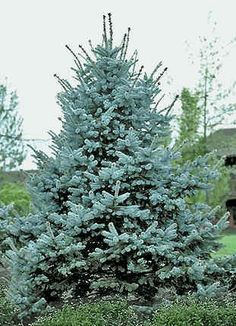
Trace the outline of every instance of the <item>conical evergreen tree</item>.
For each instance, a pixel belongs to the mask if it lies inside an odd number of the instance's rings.
[[[143,67],[137,70],[137,53],[127,59],[130,28],[119,46],[113,46],[113,31],[110,13],[107,27],[104,15],[103,44],[93,47],[90,42],[92,55],[81,46],[78,55],[68,48],[74,56],[76,68],[72,68],[78,82],[74,87],[67,81],[57,77],[63,89],[58,98],[63,111],[62,130],[58,136],[52,133],[54,154],[50,157],[40,152],[36,153],[39,171],[31,180],[31,187],[36,213],[23,218],[8,226],[8,242],[11,247],[7,254],[11,267],[10,297],[20,308],[22,317],[40,311],[46,304],[60,297],[62,292],[72,288],[75,297],[85,296],[92,291],[98,295],[118,293],[124,295],[133,294],[137,299],[153,300],[161,288],[172,287],[178,293],[215,291],[216,287],[215,281],[229,270],[209,259],[211,254],[218,246],[216,239],[226,224],[225,216],[218,224],[213,224],[214,212],[204,205],[188,205],[185,199],[199,189],[203,189],[215,174],[207,168],[207,157],[199,158],[194,162],[180,166],[175,162],[178,155],[169,147],[163,145],[169,133],[169,108],[162,113],[158,111],[160,86],[159,81],[166,69],[156,75],[161,68],[160,63],[150,76],[142,73]]]

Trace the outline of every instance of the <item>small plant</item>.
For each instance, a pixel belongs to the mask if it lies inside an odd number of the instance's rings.
[[[104,302],[100,302],[91,304],[84,304],[78,307],[71,305],[65,305],[62,310],[59,311],[46,318],[42,318],[31,326],[134,326],[141,325],[135,312],[130,308],[126,302],[120,301],[115,303],[102,301]]]
[[[17,325],[16,318],[16,310],[14,306],[6,299],[5,294],[4,288],[2,284],[0,284],[0,325],[3,326],[10,326]]]
[[[211,326],[231,326],[236,325],[236,313],[235,304],[231,302],[226,302],[220,303],[216,301],[210,300],[201,301],[192,299],[187,301],[181,302],[177,302],[174,304],[167,307],[163,307],[158,311],[157,311],[152,323],[148,326],[198,326],[204,325]]]

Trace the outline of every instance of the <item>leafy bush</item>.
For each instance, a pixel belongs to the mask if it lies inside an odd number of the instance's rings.
[[[106,302],[102,302],[91,304],[84,304],[79,307],[72,306],[67,305],[61,310],[55,313],[48,318],[44,318],[37,322],[32,325],[37,326],[114,326],[134,326],[141,325],[138,320],[137,316],[134,312],[128,305],[126,302],[121,301],[116,303]]]
[[[14,183],[7,183],[0,187],[0,202],[4,205],[14,204],[13,205],[14,209],[20,216],[27,215],[30,211],[30,196],[23,185],[18,184]]]
[[[235,304],[231,303],[225,303],[219,304],[218,302],[210,300],[205,301],[191,300],[189,301],[176,303],[168,307],[162,307],[156,314],[153,321],[149,326],[199,326],[203,325],[212,326],[231,326],[236,325],[236,309]]]

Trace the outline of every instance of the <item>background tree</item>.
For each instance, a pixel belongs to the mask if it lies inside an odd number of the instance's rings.
[[[180,99],[181,103],[181,114],[178,118],[179,130],[179,134],[175,145],[180,148],[181,154],[180,162],[184,163],[188,160],[193,161],[200,155],[205,155],[206,151],[205,142],[206,140],[200,132],[201,110],[199,106],[199,99],[197,94],[184,87],[181,93]],[[213,207],[220,205],[223,208],[217,212],[219,216],[226,210],[224,203],[230,191],[230,170],[224,166],[224,159],[219,157],[215,152],[209,161],[213,169],[218,169],[218,174],[214,181],[213,179],[211,189],[197,192],[190,200],[192,202],[206,202]]]
[[[0,170],[4,171],[13,169],[19,166],[22,162],[25,156],[24,146],[22,139],[22,120],[19,116],[17,111],[18,103],[18,99],[17,95],[15,91],[9,91],[6,85],[0,85]]]
[[[185,87],[181,93],[180,99],[181,107],[181,115],[177,119],[179,128],[178,133],[178,137],[176,141],[176,145],[181,147],[181,160],[184,162],[188,160],[194,160],[198,156],[203,154],[200,143],[201,143],[199,132],[199,128],[201,115],[200,109],[198,105],[198,96]]]
[[[224,60],[230,52],[230,48],[235,44],[235,39],[225,43],[217,34],[216,28],[217,24],[213,20],[211,15],[209,15],[209,24],[210,32],[208,36],[199,36],[200,46],[198,57],[195,58],[191,55],[193,62],[199,65],[198,74],[198,81],[194,91],[198,98],[198,105],[200,112],[200,118],[198,131],[202,137],[202,147],[205,153],[207,153],[207,136],[222,125],[235,111],[236,105],[230,102],[230,95],[232,95],[235,87],[235,82],[229,87],[225,88],[222,83],[222,74],[224,66]]]
[[[236,107],[234,103],[230,103],[230,95],[232,95],[235,86],[235,82],[229,88],[224,88],[221,81],[223,68],[224,58],[229,54],[230,48],[235,42],[235,38],[226,44],[216,35],[216,22],[212,20],[211,14],[209,17],[209,22],[210,32],[208,36],[199,37],[200,43],[199,58],[192,58],[195,64],[199,64],[198,75],[198,81],[193,92],[183,89],[181,96],[181,101],[182,113],[178,120],[179,124],[179,136],[176,143],[179,144],[184,141],[187,143],[181,148],[183,161],[187,159],[193,160],[199,155],[203,155],[207,153],[211,150],[208,146],[208,136],[214,131],[221,127],[227,120],[227,118],[232,117],[231,123],[233,123],[233,118],[232,113],[234,113]],[[211,205],[221,205],[226,197],[230,190],[229,180],[230,178],[230,170],[224,167],[224,160],[216,156],[211,160],[211,165],[218,165],[219,174],[218,178],[214,181],[212,190],[207,190],[198,194],[197,201],[205,201]],[[232,138],[232,145],[236,141]]]

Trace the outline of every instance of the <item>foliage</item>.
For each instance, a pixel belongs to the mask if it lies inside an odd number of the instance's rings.
[[[235,325],[236,317],[236,313],[235,304],[230,302],[228,304],[227,302],[219,304],[218,302],[211,300],[201,301],[192,299],[190,300],[176,303],[168,307],[164,307],[159,310],[150,326],[190,326],[188,325],[197,326],[205,325],[212,326],[227,326]]]
[[[1,186],[0,191],[0,203],[3,205],[7,205],[12,204],[14,209],[16,213],[22,216],[25,215],[29,214],[30,210],[30,196],[23,185],[14,183],[6,183]]]
[[[0,204],[0,255],[0,267],[1,267],[3,262],[2,259],[3,258],[3,254],[8,247],[9,246],[5,245],[5,241],[8,236],[6,230],[7,227],[13,223],[13,219],[16,213],[12,205],[4,206],[6,205],[1,206]]]
[[[10,326],[17,325],[16,316],[16,310],[14,306],[7,300],[4,291],[5,293],[5,291],[4,287],[0,284],[0,325],[3,326]]]
[[[191,203],[195,203],[199,202],[203,203],[207,202],[211,207],[220,207],[216,215],[216,219],[226,212],[225,202],[228,197],[230,190],[230,169],[224,166],[223,160],[212,154],[212,159],[209,161],[213,169],[217,169],[218,173],[214,180],[211,183],[211,187],[204,191],[199,191],[193,196],[187,200]]]
[[[181,160],[185,161],[190,159],[191,160],[195,159],[198,156],[203,154],[201,148],[201,140],[198,134],[199,125],[200,121],[200,110],[198,106],[198,99],[197,95],[192,93],[188,88],[184,88],[181,93],[180,99],[181,103],[181,109],[182,111],[180,116],[178,117],[179,131],[178,140],[177,138],[176,145],[179,146],[185,142],[185,146],[182,146],[181,154]]]
[[[71,305],[67,305],[65,306],[57,312],[51,315],[50,317],[42,318],[37,322],[32,325],[37,326],[74,326],[72,325],[81,326],[132,326],[141,325],[135,312],[130,308],[126,302],[98,302],[91,304],[84,304],[78,307]]]
[[[1,120],[0,129],[0,170],[7,170],[15,168],[19,166],[22,162],[25,156],[23,143],[22,140],[22,119],[18,115],[17,110],[18,102],[18,98],[15,91],[9,92],[6,85],[0,85],[0,122]]]
[[[24,184],[10,183],[6,183],[1,186],[0,191],[0,251],[1,255],[0,257],[2,261],[3,255],[7,247],[5,241],[7,237],[7,233],[5,232],[5,228],[10,225],[14,223],[14,219],[18,219],[20,215],[23,216],[29,214],[30,210],[30,196],[23,185]],[[2,262],[0,260],[0,266]]]
[[[235,86],[235,84],[225,89],[220,81],[223,67],[223,60],[225,56],[229,54],[229,46],[235,43],[235,39],[225,45],[223,41],[216,35],[216,22],[209,16],[210,35],[199,37],[200,43],[200,48],[198,58],[191,57],[199,67],[198,76],[198,81],[194,91],[191,93],[188,89],[184,88],[181,94],[182,113],[179,120],[179,126],[180,130],[179,137],[177,144],[186,141],[187,145],[182,147],[183,162],[187,159],[193,160],[196,156],[205,154],[209,152],[208,143],[209,135],[222,125],[226,118],[230,117],[235,110],[235,105],[229,102],[230,96]],[[230,190],[229,180],[230,176],[230,171],[224,167],[224,162],[219,168],[220,175],[213,184],[213,190],[209,191],[199,192],[197,197],[192,200],[206,202],[211,206],[222,205],[223,199],[226,197]],[[221,212],[225,210],[225,207],[222,207]],[[230,144],[224,144],[225,147]]]
[[[229,99],[235,86],[235,83],[227,88],[224,88],[221,81],[221,77],[224,65],[224,58],[228,55],[233,44],[235,44],[236,39],[229,41],[222,40],[217,34],[217,24],[213,19],[211,13],[209,16],[209,35],[199,36],[200,44],[200,48],[197,59],[192,56],[192,60],[198,63],[199,69],[198,74],[199,76],[195,91],[199,99],[198,105],[201,112],[200,125],[200,132],[204,139],[204,144],[206,147],[206,139],[209,134],[224,122],[227,117],[231,116],[235,109],[235,104],[230,103]]]
[[[194,161],[199,155],[204,155],[207,151],[206,140],[199,131],[201,114],[202,114],[199,107],[199,97],[196,95],[186,88],[185,87],[180,95],[182,112],[178,120],[179,122],[179,135],[175,145],[180,147],[181,154],[180,163],[184,163],[188,160]],[[190,200],[190,202],[207,202],[211,207],[221,206],[221,210],[219,210],[218,215],[219,216],[225,212],[225,207],[222,206],[230,191],[230,170],[224,166],[224,159],[219,158],[216,154],[213,154],[209,163],[213,169],[217,169],[218,173],[217,177],[212,182],[211,189],[197,192]]]
[[[185,200],[199,190],[207,188],[209,181],[217,176],[208,165],[209,156],[199,157],[194,161],[179,165],[177,152],[165,144],[169,131],[170,116],[165,112],[160,113],[158,107],[159,81],[166,68],[156,77],[160,63],[150,76],[137,69],[137,52],[129,59],[127,55],[129,32],[118,47],[113,46],[113,32],[111,18],[109,14],[109,33],[106,28],[106,16],[104,20],[103,43],[94,47],[90,43],[92,55],[81,46],[83,64],[71,49],[76,65],[74,71],[78,82],[74,87],[67,80],[58,79],[64,90],[57,96],[63,112],[61,134],[51,133],[54,153],[51,158],[41,152],[35,152],[38,163],[39,172],[34,175],[31,181],[31,189],[33,204],[37,211],[26,218],[19,218],[5,227],[10,247],[7,256],[11,269],[10,298],[19,308],[21,318],[41,312],[45,306],[60,299],[62,293],[70,289],[75,298],[89,296],[99,297],[118,293],[137,302],[154,302],[161,288],[173,288],[177,294],[196,292],[203,296],[217,294],[231,287],[235,272],[235,257],[215,261],[210,255],[220,247],[217,241],[220,233],[227,225],[226,216],[214,223],[216,211],[203,204],[190,204]]]

